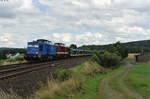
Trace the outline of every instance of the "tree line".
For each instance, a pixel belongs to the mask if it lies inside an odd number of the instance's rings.
[[[15,48],[1,48],[0,51],[0,60],[5,59],[8,57],[5,55],[10,54],[22,53],[26,53],[26,50],[25,49]]]
[[[123,46],[126,46],[126,50],[127,49],[129,53],[145,53],[143,52],[147,53],[145,52],[150,52],[150,40],[145,40],[141,41],[137,41],[125,43],[121,43],[125,45]],[[79,48],[83,49],[96,50],[107,50],[107,48],[111,45],[113,44],[108,44],[110,45],[84,45]]]

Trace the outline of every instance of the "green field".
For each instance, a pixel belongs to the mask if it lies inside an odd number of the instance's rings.
[[[126,83],[130,88],[138,93],[144,97],[144,99],[150,99],[150,63],[136,63],[136,65],[132,68],[131,69],[125,81]]]

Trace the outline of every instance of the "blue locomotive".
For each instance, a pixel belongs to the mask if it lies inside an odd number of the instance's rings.
[[[67,47],[64,47],[66,46],[62,43],[58,43],[52,44],[52,42],[48,40],[42,39],[38,39],[38,40],[30,42],[28,42],[27,47],[27,52],[25,56],[25,59],[30,61],[35,60],[42,60],[40,61],[51,60],[57,58],[64,58],[72,56],[76,56],[91,55],[92,53],[92,51],[88,50],[72,49],[71,49]]]
[[[28,43],[27,49],[27,53],[25,57],[26,60],[35,60],[42,59],[40,60],[44,59],[51,60],[52,59],[55,54],[56,56],[56,46],[53,45],[52,42],[44,39],[38,39],[37,41],[29,42]]]

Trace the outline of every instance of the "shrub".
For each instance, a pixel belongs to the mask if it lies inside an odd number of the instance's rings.
[[[128,56],[128,52],[127,47],[122,43],[118,42],[114,44],[110,44],[107,48],[107,52],[108,51],[112,53],[115,53],[123,59],[127,57]]]
[[[5,61],[7,62],[11,62],[9,63],[20,61],[24,61],[24,57],[22,56],[18,56],[14,58],[10,58]]]
[[[72,72],[72,70],[66,69],[59,69],[57,70],[52,74],[56,76],[56,80],[57,79],[61,81],[67,80],[70,76],[71,78]]]
[[[24,57],[22,56],[18,56],[14,58],[16,59],[14,60],[19,61],[24,61]]]
[[[114,53],[111,53],[107,51],[102,50],[104,51],[98,51],[94,54],[92,58],[94,58],[91,60],[94,60],[99,64],[105,67],[115,66],[119,64],[121,59],[121,57]]]
[[[37,87],[40,88],[44,88],[45,85],[44,84],[42,81],[40,81],[37,83]]]
[[[101,62],[101,61],[96,53],[92,56],[92,60],[97,62],[99,65]]]

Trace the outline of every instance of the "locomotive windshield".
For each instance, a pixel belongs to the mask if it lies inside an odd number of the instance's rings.
[[[43,50],[43,46],[41,44],[39,47],[40,52],[41,51]]]
[[[38,45],[29,44],[28,47],[31,47],[38,48]]]

